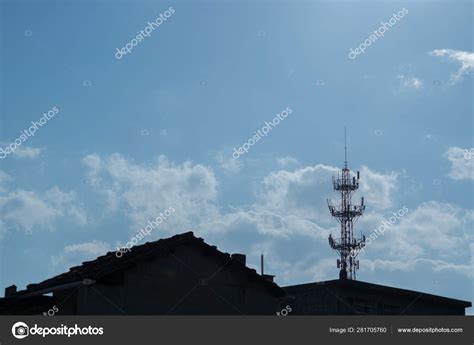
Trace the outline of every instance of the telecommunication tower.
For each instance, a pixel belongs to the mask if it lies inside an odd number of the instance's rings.
[[[340,194],[341,201],[340,205],[333,205],[330,199],[327,200],[330,213],[340,224],[340,238],[333,238],[331,233],[329,236],[329,245],[340,254],[340,259],[337,260],[337,266],[340,270],[339,275],[339,279],[356,279],[356,269],[359,269],[359,262],[356,258],[359,252],[365,245],[365,235],[360,238],[355,238],[353,234],[354,225],[359,217],[362,215],[365,209],[364,200],[362,196],[360,205],[352,205],[352,196],[359,187],[359,183],[360,175],[358,170],[354,176],[348,167],[347,160],[346,129],[344,129],[345,143],[345,158],[344,167],[341,173],[336,177],[333,176],[333,189]]]

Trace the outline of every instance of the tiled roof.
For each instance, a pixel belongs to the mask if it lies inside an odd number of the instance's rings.
[[[130,252],[125,252],[121,258],[117,257],[115,251],[109,252],[91,261],[84,262],[79,266],[71,267],[69,271],[36,284],[29,284],[25,290],[19,291],[13,294],[12,297],[19,296],[52,288],[56,286],[78,282],[88,279],[99,281],[111,273],[124,270],[141,262],[152,257],[156,257],[170,254],[179,246],[186,244],[194,244],[201,247],[207,254],[219,259],[224,263],[229,263],[229,266],[243,271],[250,279],[258,282],[266,287],[274,294],[282,297],[285,293],[278,285],[264,278],[254,270],[241,263],[236,260],[232,260],[230,254],[221,252],[214,246],[206,244],[202,238],[198,238],[194,236],[193,232],[186,232],[168,238],[146,243],[142,245],[134,246]]]

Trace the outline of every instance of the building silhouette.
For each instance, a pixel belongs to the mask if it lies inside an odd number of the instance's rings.
[[[470,302],[347,279],[336,280],[282,287],[273,282],[273,276],[260,274],[246,266],[246,256],[242,254],[229,254],[221,252],[214,246],[207,244],[190,231],[168,238],[136,246],[121,255],[111,252],[75,267],[70,268],[68,272],[53,277],[37,284],[29,284],[25,290],[18,291],[15,285],[5,288],[5,298],[0,298],[0,313],[9,315],[42,314],[52,309],[60,315],[275,315],[285,309],[289,315],[337,315],[344,314],[391,315],[395,314],[414,315],[463,315],[465,308],[472,306]]]
[[[3,312],[18,314],[37,314],[50,309],[52,305],[56,305],[59,314],[76,314],[80,315],[111,314],[137,315],[156,314],[184,314],[188,315],[207,314],[221,315],[232,314],[268,314],[278,309],[282,298],[285,294],[284,290],[270,280],[260,275],[254,270],[247,267],[245,255],[221,253],[215,246],[208,245],[200,238],[196,238],[191,231],[168,238],[133,247],[130,252],[122,253],[111,252],[76,267],[72,267],[69,271],[37,284],[30,284],[24,291],[17,291],[13,285],[5,290],[5,297],[0,302],[0,307]]]
[[[465,315],[465,308],[471,307],[471,302],[448,298],[440,296],[359,281],[347,279],[339,279],[327,281],[283,287],[291,299],[294,313],[298,315]]]

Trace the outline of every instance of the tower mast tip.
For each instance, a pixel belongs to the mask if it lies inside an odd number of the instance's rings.
[[[344,142],[345,146],[344,144],[345,152],[345,167],[347,170],[347,147],[346,130],[346,126],[344,126]]]

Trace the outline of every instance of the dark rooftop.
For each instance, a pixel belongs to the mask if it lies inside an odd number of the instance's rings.
[[[282,296],[286,294],[279,286],[258,274],[255,270],[248,267],[239,260],[233,260],[230,254],[221,252],[214,246],[206,244],[202,238],[198,238],[194,236],[193,232],[186,232],[168,238],[146,243],[142,245],[134,246],[130,252],[125,252],[120,258],[115,255],[116,251],[110,252],[91,261],[87,261],[78,266],[72,267],[66,272],[36,284],[29,284],[26,289],[11,294],[10,297],[19,297],[42,291],[47,290],[60,285],[76,283],[86,280],[92,280],[99,281],[112,273],[126,269],[151,258],[170,255],[179,246],[193,244],[200,247],[207,255],[211,255],[225,263],[229,263],[228,267],[243,271],[250,279],[262,284],[274,294],[278,296]]]
[[[356,280],[344,279],[336,279],[327,281],[317,282],[283,287],[284,290],[291,294],[293,291],[301,289],[309,289],[315,285],[319,285],[329,287],[335,287],[355,289],[367,292],[377,292],[383,294],[406,296],[410,298],[420,298],[424,300],[429,300],[440,303],[458,304],[466,308],[472,306],[471,302],[434,295],[411,290],[397,288],[375,284]]]

